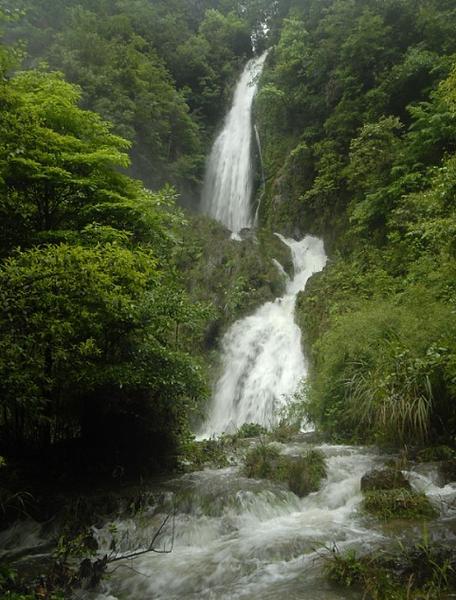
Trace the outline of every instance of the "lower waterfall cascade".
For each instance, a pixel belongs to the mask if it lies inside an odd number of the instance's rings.
[[[235,323],[224,337],[222,354],[223,374],[218,381],[207,419],[200,433],[200,437],[209,437],[226,432],[232,433],[245,423],[256,423],[266,427],[272,426],[277,420],[278,411],[297,390],[300,382],[306,376],[306,363],[301,346],[301,331],[293,319],[297,293],[304,289],[309,276],[325,267],[326,259],[322,241],[312,236],[307,236],[300,242],[279,236],[283,243],[290,247],[294,269],[294,278],[288,281],[284,296],[262,306],[253,314]]]

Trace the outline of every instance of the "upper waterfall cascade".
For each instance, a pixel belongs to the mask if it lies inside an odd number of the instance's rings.
[[[253,186],[252,175],[252,151],[251,147],[252,135],[252,104],[257,89],[258,79],[263,67],[267,54],[266,52],[259,57],[254,58],[248,62],[239,80],[235,90],[232,106],[225,120],[224,125],[213,146],[207,165],[202,197],[202,211],[224,224],[232,233],[237,233],[242,229],[253,225],[252,211],[250,206]]]

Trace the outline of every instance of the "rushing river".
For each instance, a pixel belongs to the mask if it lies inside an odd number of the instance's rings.
[[[167,489],[172,492],[164,506],[168,511],[174,498],[177,510],[174,526],[174,542],[172,554],[148,554],[134,561],[134,571],[125,568],[115,573],[99,600],[154,598],[175,599],[295,598],[310,600],[354,597],[328,587],[321,575],[323,549],[336,542],[340,548],[368,543],[380,535],[369,529],[356,510],[360,501],[359,482],[361,475],[378,461],[377,456],[366,450],[342,446],[321,446],[328,459],[328,479],[320,491],[301,500],[282,486],[265,481],[248,480],[240,476],[237,467],[193,473],[168,483]],[[137,521],[118,523],[119,530],[129,526],[140,545],[147,545],[166,512],[158,505]],[[158,547],[171,547],[173,528],[169,524],[166,533],[159,542]],[[282,447],[284,453],[299,454],[307,447],[304,443]],[[105,530],[98,536],[109,546],[109,533]]]
[[[319,447],[327,458],[328,475],[319,491],[301,499],[279,483],[243,478],[239,466],[216,470],[210,469],[173,478],[153,487],[152,501],[133,517],[111,522],[94,531],[100,545],[99,554],[110,553],[112,536],[117,539],[117,552],[121,555],[146,548],[167,515],[174,514],[155,543],[154,548],[172,550],[165,554],[148,553],[135,559],[112,564],[100,590],[93,592],[79,590],[74,597],[86,600],[234,600],[238,598],[253,600],[361,600],[361,594],[330,585],[324,575],[324,567],[334,545],[341,550],[353,548],[361,552],[380,547],[394,547],[422,537],[421,524],[400,522],[383,526],[360,511],[360,478],[367,470],[384,463],[387,458],[368,448],[331,445],[323,445]],[[422,465],[404,472],[414,488],[425,492],[440,512],[440,518],[429,524],[428,536],[456,541],[456,486],[442,486],[434,465]],[[0,534],[0,556],[16,557],[16,568],[41,560],[49,551],[48,541],[53,534],[52,525],[24,522]],[[297,456],[309,448],[304,434],[301,440],[278,446],[283,453]]]
[[[168,482],[163,488],[163,502],[152,507],[136,520],[122,521],[117,524],[117,535],[128,529],[130,534],[124,550],[147,546],[167,512],[176,510],[174,523],[169,523],[156,547],[173,549],[169,554],[147,554],[123,565],[106,581],[104,593],[96,596],[97,600],[120,600],[159,599],[176,600],[259,599],[339,600],[361,598],[357,593],[329,585],[323,573],[325,563],[335,543],[339,549],[354,548],[362,552],[371,548],[406,543],[410,537],[421,538],[420,526],[400,524],[393,530],[381,526],[358,510],[361,499],[360,478],[367,471],[384,461],[371,450],[357,447],[322,445],[321,449],[327,457],[328,477],[319,491],[301,499],[279,484],[242,478],[237,467],[193,473]],[[406,474],[416,488],[425,490],[442,513],[441,519],[432,525],[431,534],[453,540],[455,511],[452,507],[456,494],[455,486],[440,487],[436,479],[436,472],[432,468],[425,472],[412,471]],[[298,455],[306,449],[305,442],[281,446],[284,453]],[[108,549],[111,537],[106,528],[97,533]]]

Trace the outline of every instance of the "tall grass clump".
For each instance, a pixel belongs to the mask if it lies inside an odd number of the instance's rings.
[[[456,364],[456,319],[449,305],[431,298],[421,290],[414,290],[401,298],[401,303],[382,300],[365,301],[359,309],[334,318],[332,326],[320,338],[314,348],[314,362],[311,374],[308,409],[309,417],[325,430],[343,437],[400,444],[428,442],[433,436],[444,434],[446,427],[452,428],[456,423],[456,409],[453,401]]]

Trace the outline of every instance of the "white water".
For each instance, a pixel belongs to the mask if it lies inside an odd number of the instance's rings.
[[[122,519],[94,530],[99,543],[97,556],[112,555],[111,542],[114,533],[119,556],[146,548],[166,515],[175,511],[175,521],[170,520],[154,547],[158,549],[174,547],[169,554],[146,553],[133,561],[125,560],[113,563],[100,589],[91,593],[86,590],[76,592],[75,598],[99,600],[233,600],[278,600],[361,600],[362,594],[330,585],[323,574],[325,560],[334,544],[342,551],[350,548],[362,553],[373,548],[397,548],[422,539],[422,524],[400,522],[385,526],[360,511],[360,479],[367,470],[380,467],[388,457],[381,457],[371,449],[358,447],[323,445],[319,448],[326,455],[328,474],[319,491],[301,499],[281,485],[270,481],[245,479],[237,467],[197,472],[164,482],[156,490],[157,500],[130,519]],[[454,544],[456,531],[456,485],[440,485],[436,465],[419,465],[404,473],[415,489],[426,491],[441,513],[441,517],[427,526],[430,539],[442,539]],[[48,524],[20,523],[0,534],[0,547],[4,549],[4,559],[12,560],[18,571],[49,553],[48,543],[56,533]],[[298,456],[309,448],[302,440],[278,447],[283,454]]]
[[[257,88],[258,77],[262,70],[267,53],[255,58],[248,62],[236,87],[232,107],[225,120],[224,127],[214,143],[207,165],[202,197],[202,210],[223,224],[235,234],[242,229],[253,225],[250,205],[252,192],[252,166],[251,151],[252,129],[252,104]]]
[[[156,508],[138,521],[120,521],[117,525],[118,534],[128,530],[133,535],[122,551],[146,547],[174,500],[176,511],[173,552],[165,555],[147,554],[114,573],[97,600],[133,600],[151,598],[171,600],[234,600],[238,598],[249,600],[274,600],[284,598],[288,600],[361,600],[362,594],[330,586],[322,573],[326,558],[335,543],[340,551],[351,548],[363,553],[374,547],[398,547],[398,539],[403,543],[420,537],[421,527],[402,523],[397,528],[390,531],[360,512],[360,479],[365,472],[382,464],[382,459],[371,450],[357,447],[323,445],[319,448],[327,458],[328,476],[319,491],[301,499],[280,485],[271,482],[250,480],[241,477],[237,468],[204,471],[184,476],[167,484],[173,491],[166,504]],[[449,513],[444,511],[443,518],[434,524],[429,534],[447,538],[456,514],[454,506]],[[110,546],[109,526],[98,532],[101,553]],[[305,443],[279,447],[284,453],[298,455],[308,448]],[[171,523],[157,546],[171,546],[172,527]],[[405,472],[414,486],[417,472]],[[422,484],[433,485],[428,477],[421,476]],[[442,493],[449,492],[450,485],[442,488],[435,487]],[[455,486],[451,486],[452,499],[456,492]]]
[[[294,320],[294,313],[297,293],[304,288],[309,277],[324,267],[326,258],[322,241],[312,236],[307,236],[300,242],[279,236],[291,250],[295,275],[288,283],[285,295],[281,298],[263,305],[252,315],[236,322],[224,336],[222,361],[224,372],[217,384],[207,420],[202,429],[200,437],[209,437],[226,432],[233,432],[244,423],[253,422],[269,427],[277,421],[277,412],[296,391],[301,380],[305,378],[307,369],[301,346],[301,332]]]
[[[371,531],[357,512],[360,499],[360,476],[378,461],[375,455],[363,449],[338,446],[322,446],[328,461],[328,480],[320,491],[300,499],[280,485],[269,482],[244,479],[234,467],[217,471],[210,470],[181,477],[175,484],[179,489],[175,494],[177,509],[173,553],[165,555],[148,554],[134,561],[134,571],[124,568],[107,581],[104,593],[98,599],[123,600],[151,598],[172,600],[221,599],[263,599],[292,598],[304,600],[339,600],[359,597],[330,588],[321,576],[322,563],[319,554],[336,541],[339,547],[360,547],[384,538],[381,533]],[[124,521],[117,524],[118,531],[132,530],[137,548],[146,546],[165,513],[156,508],[155,515],[144,519],[144,524]],[[102,547],[109,548],[110,536],[107,527],[97,533]],[[171,544],[172,529],[170,525],[158,546]],[[306,447],[302,445],[298,449],[301,453]]]

